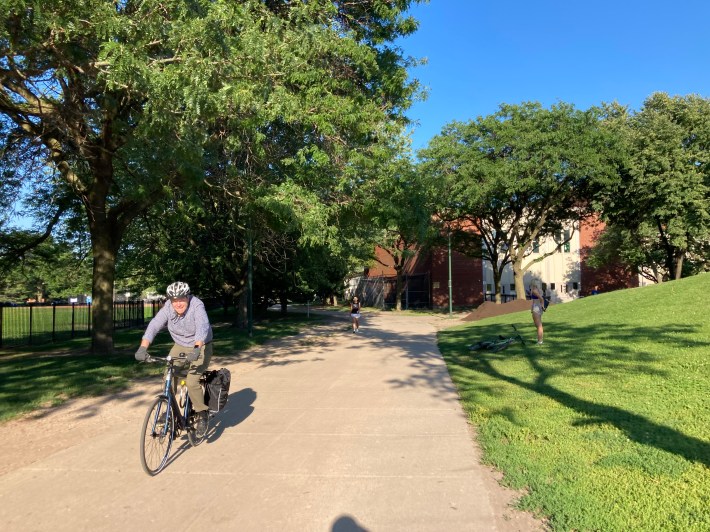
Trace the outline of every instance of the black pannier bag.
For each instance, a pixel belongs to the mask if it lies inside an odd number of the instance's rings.
[[[204,381],[204,400],[210,411],[217,412],[221,411],[227,403],[231,379],[231,375],[229,370],[225,368],[217,370],[206,371],[203,375]]]

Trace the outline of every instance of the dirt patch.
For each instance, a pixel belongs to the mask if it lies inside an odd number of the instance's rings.
[[[494,303],[496,302],[486,301],[475,310],[462,319],[464,321],[474,321],[482,319],[520,311],[529,310],[531,305],[529,301],[520,299],[522,300],[515,300],[500,304]]]

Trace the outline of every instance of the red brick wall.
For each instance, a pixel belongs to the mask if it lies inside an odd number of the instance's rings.
[[[482,264],[480,259],[472,259],[457,252],[452,251],[452,306],[457,307],[467,307],[480,305],[483,301]],[[410,260],[406,269],[406,273],[412,275],[426,273],[430,273],[431,293],[431,299],[433,308],[446,308],[449,304],[448,277],[448,250],[444,248],[438,248],[427,254],[420,254]],[[367,277],[392,276],[396,274],[392,264],[392,257],[385,251],[377,247],[375,253],[379,260],[388,266],[384,266],[378,262],[372,265],[367,271]]]
[[[459,307],[477,306],[483,303],[482,264],[480,259],[472,259],[454,251],[451,256],[452,298],[452,306]],[[432,250],[431,262],[432,304],[434,308],[444,308],[449,306],[448,273],[448,250],[444,248]]]
[[[595,217],[580,223],[580,247],[581,295],[588,296],[596,286],[600,292],[610,291],[638,286],[638,277],[620,264],[615,264],[596,269],[591,267],[587,263],[588,256],[605,228],[604,222]]]
[[[377,259],[366,271],[365,276],[368,277],[391,276],[395,276],[396,272],[393,266],[393,258],[388,252],[377,246],[375,252]],[[405,274],[415,275],[428,272],[429,268],[428,256],[423,256],[418,254],[410,259],[405,268]]]

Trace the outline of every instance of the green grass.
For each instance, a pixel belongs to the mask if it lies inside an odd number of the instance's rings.
[[[653,531],[710,531],[710,327],[709,312],[710,274],[705,274],[661,285],[603,294],[550,308],[544,317],[545,344],[537,346],[530,312],[510,314],[441,331],[438,343],[471,421],[479,428],[479,438],[487,462],[504,472],[506,484],[526,491],[519,506],[548,518],[553,530]],[[524,346],[516,343],[501,353],[471,352],[466,347],[477,341],[508,333],[512,322],[529,342]]]
[[[116,355],[89,355],[89,339],[83,338],[49,345],[25,347],[22,351],[8,350],[0,351],[0,423],[41,407],[56,406],[71,398],[111,394],[127,388],[137,379],[162,374],[163,367],[156,364],[140,364],[135,361],[134,354],[139,344],[143,329],[117,331],[114,340]],[[318,320],[318,317],[292,316],[271,316],[256,323],[251,338],[245,330],[231,327],[230,323],[226,322],[222,310],[211,314],[215,334],[213,362],[215,366],[237,358],[244,349],[281,337],[297,334],[301,328]],[[162,332],[148,351],[153,354],[164,354],[173,344],[167,332]]]

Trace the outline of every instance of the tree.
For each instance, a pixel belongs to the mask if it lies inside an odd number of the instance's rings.
[[[403,147],[394,144],[383,159],[383,164],[377,165],[375,175],[363,188],[360,201],[363,206],[363,228],[365,233],[369,230],[371,240],[390,256],[396,275],[396,294],[395,310],[402,311],[402,298],[405,287],[404,276],[410,261],[426,248],[431,237],[432,214],[427,208],[420,182],[416,175],[414,166]]]
[[[19,259],[0,263],[2,274],[0,278],[0,300],[19,302],[31,299],[39,301],[78,296],[88,293],[91,285],[91,266],[87,251],[80,244],[69,239],[60,240],[51,237],[29,250],[25,251]],[[16,230],[7,234],[8,240],[21,241],[28,236],[26,230]]]
[[[626,269],[629,275],[637,274],[654,283],[661,282],[663,275],[664,253],[652,244],[657,241],[657,233],[653,230],[647,234],[638,229],[634,230],[618,226],[608,225],[600,235],[593,248],[588,250],[587,265],[593,268],[602,268],[612,266],[617,272],[622,268]]]
[[[619,180],[600,193],[598,199],[605,220],[618,238],[618,251],[648,278],[658,282],[664,279],[677,279],[687,274],[703,270],[708,264],[707,246],[710,241],[710,99],[694,95],[671,97],[664,93],[655,93],[648,98],[639,112],[631,114],[622,110],[609,115],[609,127],[620,131],[623,137],[626,157],[619,170]]]
[[[242,2],[124,1],[88,0],[80,3],[60,1],[0,0],[3,22],[0,28],[0,119],[8,133],[3,153],[22,153],[26,159],[38,161],[24,176],[55,200],[46,204],[59,216],[72,201],[81,203],[91,238],[93,261],[93,349],[99,353],[113,350],[112,303],[116,261],[123,238],[135,218],[176,189],[188,190],[202,185],[208,169],[215,166],[214,153],[231,152],[225,161],[238,179],[250,170],[239,162],[261,159],[260,167],[287,168],[292,175],[310,176],[312,169],[346,165],[350,150],[368,145],[382,123],[400,118],[417,86],[406,79],[406,67],[411,63],[387,42],[416,30],[416,22],[403,15],[411,1],[368,0],[364,2],[248,0]],[[291,134],[290,144],[298,146],[290,160],[270,159],[263,140]]]
[[[572,232],[564,230],[591,213],[591,195],[595,184],[613,179],[614,136],[610,130],[601,127],[601,110],[595,107],[583,112],[563,102],[546,109],[537,103],[525,103],[518,105],[502,105],[497,113],[467,123],[453,122],[420,153],[424,171],[429,177],[440,211],[452,212],[460,220],[459,229],[478,232],[483,242],[480,257],[490,262],[493,269],[497,301],[500,301],[500,280],[503,267],[512,264],[518,297],[525,293],[524,274],[536,262],[543,260],[548,255],[542,255],[526,262],[532,252],[534,242],[547,237],[556,239],[558,249],[572,238]]]

